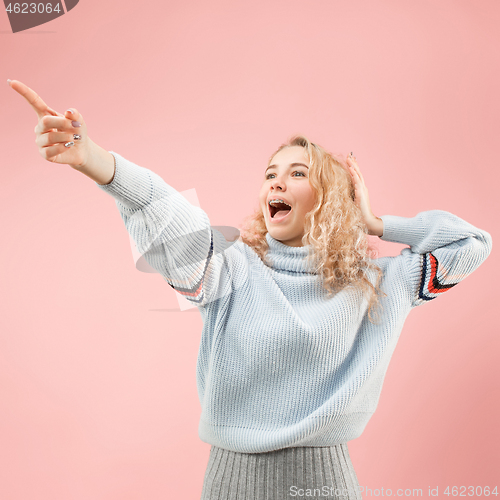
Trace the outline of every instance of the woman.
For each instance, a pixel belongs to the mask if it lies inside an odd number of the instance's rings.
[[[199,428],[200,439],[212,445],[201,499],[279,499],[295,497],[361,498],[358,481],[348,453],[347,442],[360,436],[376,408],[386,371],[404,322],[412,308],[438,297],[476,269],[488,256],[493,245],[490,234],[443,210],[424,211],[412,218],[373,215],[363,177],[353,156],[344,161],[298,135],[271,155],[259,195],[259,210],[247,220],[240,240],[230,244],[211,225],[205,212],[191,204],[156,174],[96,145],[88,137],[84,119],[74,108],[63,115],[48,107],[33,91],[20,82],[11,81],[11,87],[26,98],[37,113],[36,142],[42,156],[49,161],[67,164],[94,180],[100,189],[113,196],[127,229],[150,265],[179,293],[198,306],[204,322],[197,365],[197,382],[202,411]],[[390,241],[410,245],[397,256],[372,259],[365,233]],[[378,308],[377,322],[371,313]]]

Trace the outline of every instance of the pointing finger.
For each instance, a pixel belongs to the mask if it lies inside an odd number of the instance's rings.
[[[33,107],[39,118],[46,114],[55,114],[55,116],[58,116],[57,112],[48,107],[46,103],[31,89],[21,82],[16,80],[9,81],[11,88],[12,88],[27,100],[29,104]]]

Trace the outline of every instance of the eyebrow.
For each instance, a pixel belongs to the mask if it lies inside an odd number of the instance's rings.
[[[301,166],[308,168],[309,168],[308,166],[302,163],[293,163],[288,166],[292,167]],[[272,168],[276,168],[278,166],[276,165],[271,165],[266,168],[266,173],[268,169]]]

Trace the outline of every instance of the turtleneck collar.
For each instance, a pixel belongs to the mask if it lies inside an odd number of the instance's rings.
[[[268,256],[272,262],[272,266],[274,270],[301,273],[316,274],[310,264],[306,264],[306,258],[309,253],[313,249],[312,245],[297,247],[287,245],[273,238],[268,231],[266,234],[266,239],[269,246]]]

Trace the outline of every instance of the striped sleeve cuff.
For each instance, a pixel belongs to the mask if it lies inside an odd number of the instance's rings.
[[[380,217],[384,224],[383,234],[380,238],[385,241],[409,245],[401,251],[401,256],[404,260],[407,276],[412,284],[413,292],[417,294],[417,299],[413,301],[413,306],[432,300],[452,288],[479,267],[491,252],[492,244],[491,235],[485,231],[477,228],[455,215],[440,209],[422,212],[411,218],[388,215]]]

